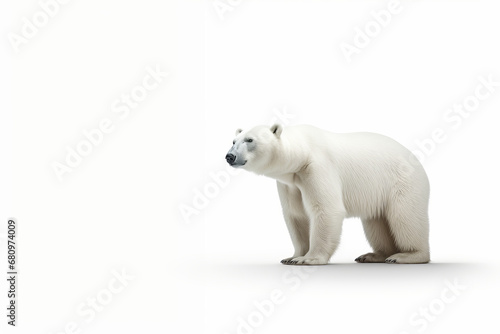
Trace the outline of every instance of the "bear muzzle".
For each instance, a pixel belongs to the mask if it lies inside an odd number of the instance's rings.
[[[237,156],[231,153],[228,153],[226,156],[226,160],[230,166],[237,168],[238,167],[244,166],[247,162],[247,160],[243,161],[238,161],[238,160]]]
[[[234,154],[228,153],[226,156],[226,161],[231,165],[233,165],[236,159],[236,156]]]

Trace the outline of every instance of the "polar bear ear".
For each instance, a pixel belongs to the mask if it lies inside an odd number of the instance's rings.
[[[281,124],[273,124],[270,129],[272,133],[276,135],[277,138],[280,138],[281,134],[283,130],[283,128]]]
[[[240,128],[238,128],[235,133],[235,136],[239,135],[243,130]]]

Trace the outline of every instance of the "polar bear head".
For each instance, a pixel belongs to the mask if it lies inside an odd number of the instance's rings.
[[[233,145],[226,155],[226,160],[232,167],[245,169],[259,174],[267,171],[279,155],[281,145],[280,138],[283,128],[280,124],[275,124],[270,127],[266,126],[257,126],[247,131],[244,131],[240,129],[236,130],[235,137],[233,141]]]

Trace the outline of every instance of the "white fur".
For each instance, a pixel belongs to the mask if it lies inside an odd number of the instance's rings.
[[[326,264],[339,245],[343,219],[347,217],[361,217],[367,239],[374,250],[357,258],[356,262],[425,263],[430,261],[428,238],[429,231],[428,220],[429,183],[424,169],[410,151],[395,141],[382,135],[370,133],[336,134],[305,125],[282,128],[279,124],[272,127],[258,126],[246,131],[237,130],[234,146],[228,151],[236,157],[233,167],[238,167],[276,179],[284,216],[295,250],[293,256],[281,262],[287,264]]]

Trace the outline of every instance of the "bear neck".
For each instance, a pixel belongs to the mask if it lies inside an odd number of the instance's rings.
[[[307,164],[309,154],[303,145],[297,145],[294,141],[293,143],[285,136],[280,137],[280,143],[276,148],[271,161],[265,166],[260,174],[261,174],[279,181],[288,180],[290,176],[301,171]]]

